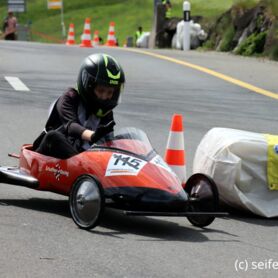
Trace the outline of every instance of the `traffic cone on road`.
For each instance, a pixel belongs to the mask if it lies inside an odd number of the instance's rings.
[[[74,27],[74,25],[72,22],[69,26],[68,36],[67,38],[66,45],[74,45],[75,43]]]
[[[81,37],[81,42],[80,47],[92,47],[91,37],[90,24],[90,18],[86,18],[85,20],[84,29],[83,33]]]
[[[177,175],[181,181],[181,183],[183,187],[185,186],[186,178],[186,161],[185,156],[184,137],[183,120],[182,115],[178,114],[174,114],[172,118],[171,128],[170,131],[168,139],[166,151],[164,160],[166,161],[166,162],[172,169]]]
[[[94,33],[93,42],[92,43],[94,47],[99,45],[99,32],[97,29]]]
[[[115,35],[115,24],[114,22],[110,22],[109,29],[109,31],[107,39],[106,46],[117,46],[117,43]]]

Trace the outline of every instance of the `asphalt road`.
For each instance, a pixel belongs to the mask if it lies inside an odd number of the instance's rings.
[[[242,275],[256,277],[277,277],[277,271],[269,264],[270,260],[278,262],[277,241],[277,219],[264,219],[250,215],[235,213],[228,219],[217,219],[206,229],[194,228],[185,218],[172,218],[128,217],[112,210],[107,211],[102,224],[89,232],[78,229],[71,219],[66,198],[59,195],[4,184],[0,184],[0,277],[225,277],[233,277]],[[18,152],[22,143],[31,143],[42,129],[47,116],[48,107],[68,86],[75,86],[76,78],[81,61],[90,53],[105,52],[116,57],[125,69],[127,82],[121,104],[115,111],[117,127],[135,126],[145,130],[157,151],[162,155],[165,149],[172,113],[183,113],[184,119],[188,177],[192,170],[192,162],[196,148],[204,134],[211,128],[217,126],[277,134],[278,100],[255,93],[247,89],[190,68],[154,57],[119,49],[106,48],[90,49],[52,45],[0,41],[0,165],[16,165],[17,161],[7,157],[7,152]],[[153,50],[152,52],[161,54],[209,68],[273,92],[277,94],[278,82],[277,76],[278,68],[277,63],[214,53],[207,53]],[[18,76],[31,91],[15,91],[5,79],[5,76]],[[247,271],[236,269],[235,266],[245,265],[249,263]],[[261,263],[263,270],[255,269]]]

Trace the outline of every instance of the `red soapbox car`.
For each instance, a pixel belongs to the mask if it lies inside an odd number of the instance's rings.
[[[176,175],[161,157],[153,149],[145,133],[141,130],[134,128],[124,128],[110,138],[103,138],[96,144],[92,145],[90,149],[68,159],[58,159],[40,154],[32,150],[32,145],[23,145],[19,156],[13,154],[9,155],[19,159],[19,167],[0,167],[0,183],[5,183],[23,186],[43,191],[49,191],[68,196],[71,215],[75,223],[82,229],[90,229],[98,225],[103,215],[105,206],[122,210],[126,215],[143,216],[186,216],[193,225],[203,227],[211,224],[216,217],[226,216],[226,213],[218,211],[218,192],[216,186],[211,178],[202,174],[194,174],[187,181],[184,189]]]

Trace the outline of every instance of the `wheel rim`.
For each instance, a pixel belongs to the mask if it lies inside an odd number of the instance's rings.
[[[218,196],[218,192],[215,184],[212,179],[202,174],[195,174],[189,179],[186,185],[186,190],[189,196],[189,200],[190,204],[189,207],[189,211],[198,212],[216,212],[218,209],[218,203],[219,201]],[[207,216],[189,216],[188,219],[192,224],[196,226],[203,227],[208,225],[214,221],[215,217],[213,216]]]
[[[77,225],[83,228],[87,228],[93,226],[97,221],[101,211],[102,202],[101,193],[99,187],[95,181],[91,178],[83,178],[77,182],[74,186],[71,198],[70,204],[72,216]]]
[[[196,184],[192,186],[191,190],[189,194],[190,199],[192,199],[192,204],[194,208],[195,205],[198,207],[198,211],[203,211],[212,212],[216,210],[216,201],[217,203],[212,187],[204,180],[199,179],[201,180],[196,180]]]

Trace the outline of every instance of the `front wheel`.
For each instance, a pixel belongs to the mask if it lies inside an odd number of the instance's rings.
[[[218,211],[219,197],[217,188],[215,183],[212,178],[206,175],[198,173],[191,176],[186,183],[185,189],[188,195],[189,199],[189,206],[188,208],[189,212],[194,212],[198,213],[205,212],[212,213]],[[187,217],[190,223],[198,227],[204,227],[210,225],[214,221],[215,217],[210,215],[198,215],[194,216],[189,216]]]
[[[70,195],[69,202],[71,215],[75,223],[82,229],[91,229],[98,225],[100,221],[103,214],[104,208],[104,195],[102,187],[97,183],[93,177],[85,175],[77,179],[72,188]]]

